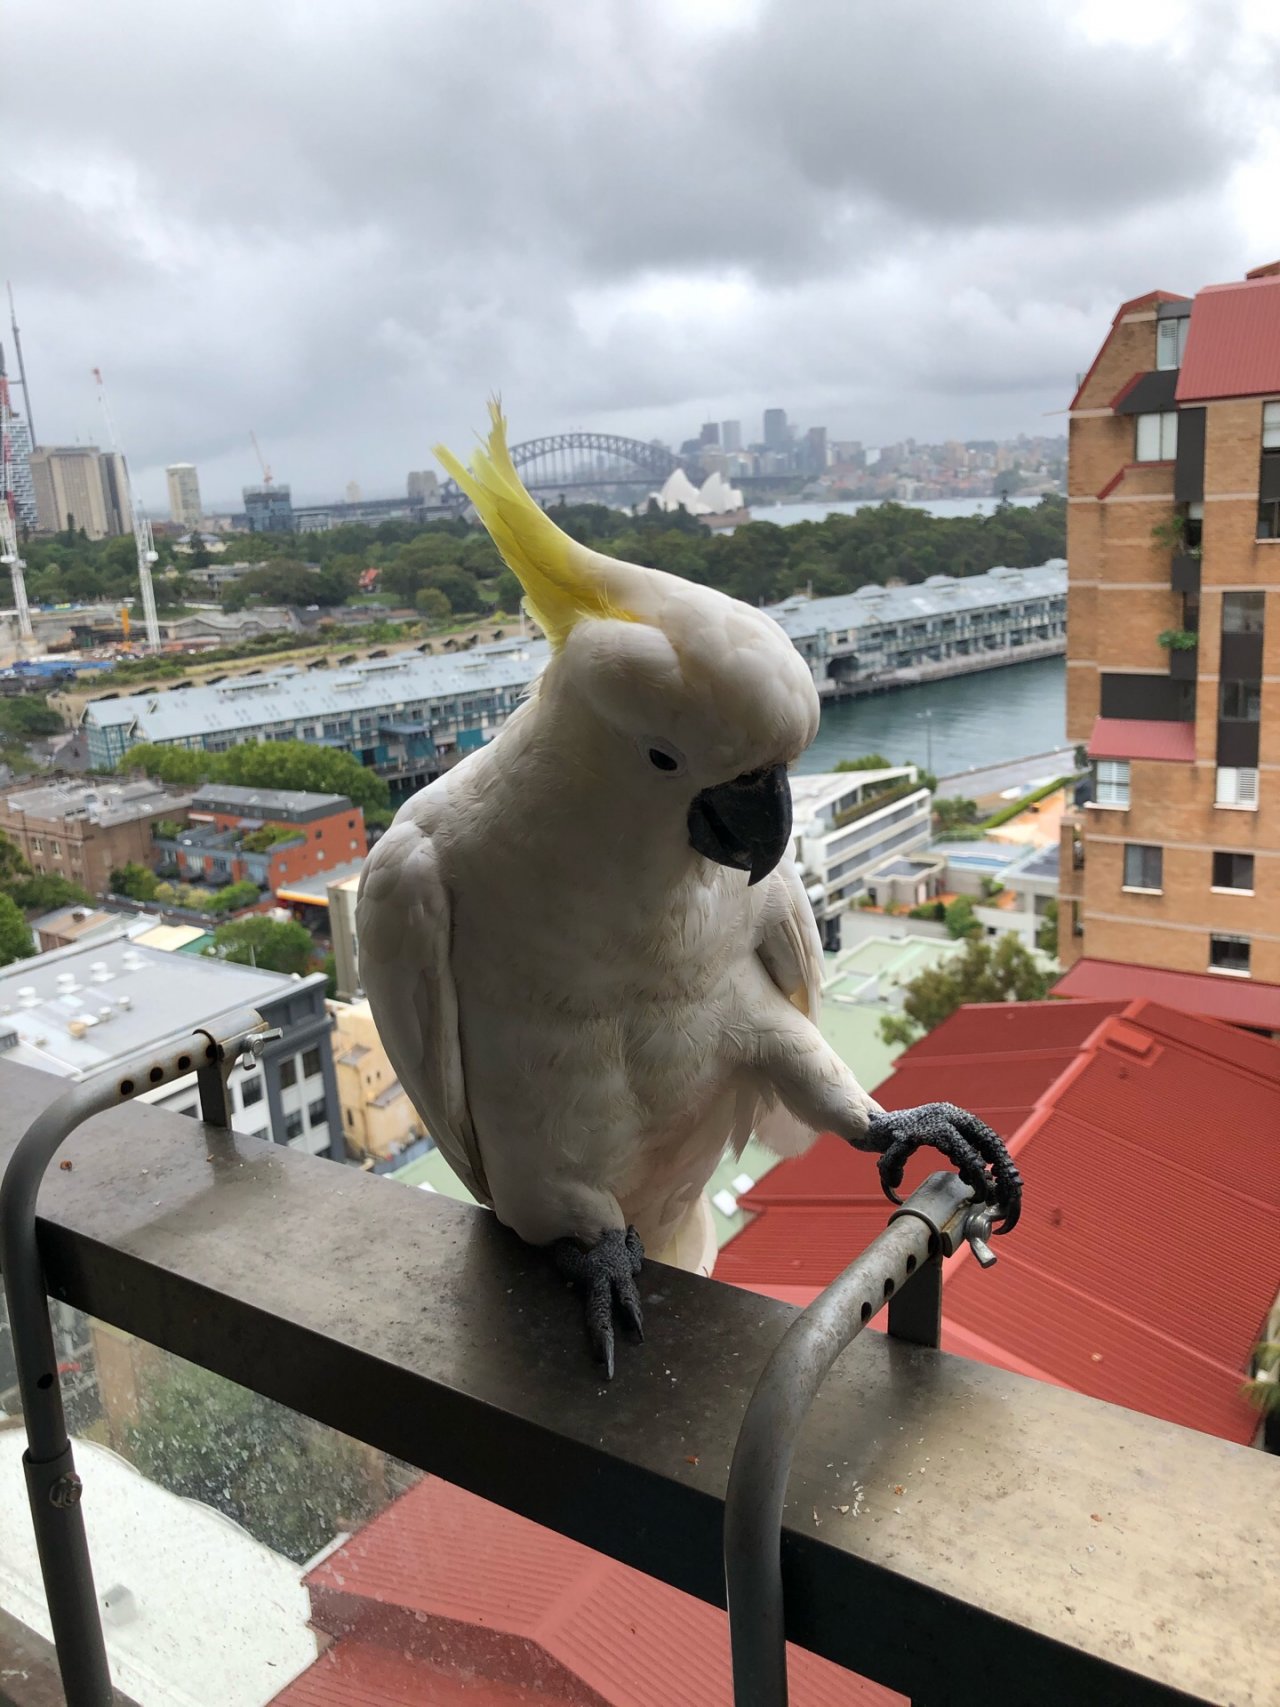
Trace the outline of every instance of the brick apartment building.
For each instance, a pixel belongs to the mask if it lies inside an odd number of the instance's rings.
[[[1071,994],[1149,994],[1268,1031],[1280,1028],[1280,597],[1280,262],[1187,298],[1156,290],[1122,305],[1071,406],[1069,470],[1068,734],[1088,747],[1093,766],[1093,798],[1063,824],[1060,954],[1069,971],[1058,990]],[[1252,979],[1247,995],[1232,980]]]
[[[213,784],[202,787],[190,801],[189,824],[180,836],[159,844],[163,853],[175,862],[183,880],[218,884],[249,879],[275,892],[289,885],[350,864],[368,853],[363,810],[343,795]],[[273,830],[281,839],[270,841]]]
[[[150,866],[154,863],[153,828],[158,821],[184,818],[192,795],[148,780],[119,783],[60,780],[0,794],[0,830],[12,840],[35,871],[60,874],[95,895],[107,892],[111,871],[132,861]]]

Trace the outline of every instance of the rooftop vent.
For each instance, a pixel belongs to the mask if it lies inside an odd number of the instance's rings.
[[[0,1053],[6,1052],[16,1047],[19,1040],[17,1030],[10,1028],[0,1029]]]
[[[56,980],[59,995],[75,993],[80,987],[73,972],[58,973]]]
[[[105,962],[93,962],[90,968],[90,983],[101,984],[111,981],[114,976]]]
[[[18,992],[18,1006],[25,1009],[30,1009],[40,1004],[40,999],[34,986],[22,986]]]
[[[126,994],[123,994],[116,998],[117,1007],[123,1010],[127,1010],[131,1008],[132,1004],[132,997]]]
[[[135,948],[130,948],[125,950],[122,956],[122,966],[131,971],[135,971],[143,969],[146,963],[144,956]]]
[[[88,1022],[86,1018],[77,1017],[68,1022],[67,1030],[72,1039],[83,1039],[88,1029]]]

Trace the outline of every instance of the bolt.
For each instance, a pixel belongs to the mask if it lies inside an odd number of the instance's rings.
[[[267,1044],[283,1037],[283,1030],[277,1027],[247,1035],[242,1041],[239,1054],[239,1063],[245,1072],[252,1072],[264,1055]]]
[[[54,1506],[61,1509],[73,1507],[80,1502],[83,1490],[82,1481],[78,1473],[71,1471],[63,1474],[52,1483],[49,1490],[49,1499]]]

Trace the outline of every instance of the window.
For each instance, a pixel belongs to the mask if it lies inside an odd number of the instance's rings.
[[[1224,719],[1256,723],[1260,718],[1261,683],[1257,681],[1221,681],[1220,686],[1220,716]]]
[[[1280,401],[1272,401],[1263,404],[1262,425],[1262,446],[1263,450],[1280,449]]]
[[[1162,850],[1160,846],[1126,844],[1124,848],[1124,888],[1157,891],[1162,889]]]
[[[1157,354],[1156,365],[1159,370],[1177,369],[1182,365],[1190,321],[1189,314],[1162,320],[1157,323]]]
[[[280,1062],[280,1081],[282,1088],[289,1088],[297,1083],[297,1070],[296,1057],[290,1056]]]
[[[1250,967],[1250,943],[1247,938],[1227,935],[1215,935],[1210,937],[1210,969],[1217,971],[1248,975]]]
[[[317,1077],[321,1075],[321,1057],[319,1048],[313,1047],[305,1051],[302,1057],[302,1068],[304,1077]]]
[[[31,844],[33,852],[40,853],[44,851],[42,838],[33,836]]]
[[[242,1080],[240,1087],[241,1107],[249,1107],[261,1101],[263,1097],[263,1084],[260,1075]]]
[[[326,1100],[322,1097],[311,1102],[307,1109],[307,1118],[308,1126],[312,1128],[327,1124],[328,1115]]]
[[[1252,893],[1254,885],[1254,855],[1227,851],[1215,851],[1213,855],[1212,884],[1214,888]]]
[[[1227,633],[1261,634],[1264,630],[1264,615],[1265,593],[1261,591],[1223,593],[1222,602],[1222,632]]]
[[[300,1137],[304,1131],[303,1117],[300,1111],[287,1115],[285,1126],[286,1140],[291,1141]]]
[[[1177,410],[1136,415],[1135,460],[1141,462],[1172,460],[1176,457],[1177,433]]]
[[[1215,803],[1219,806],[1242,808],[1256,810],[1258,805],[1259,771],[1255,768],[1217,767]]]
[[[346,1121],[348,1126],[354,1126],[354,1112],[349,1107],[345,1112]]]
[[[1127,808],[1130,804],[1130,761],[1100,761],[1095,765],[1095,798],[1098,805]]]

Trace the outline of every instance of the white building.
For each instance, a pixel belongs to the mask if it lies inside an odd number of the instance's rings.
[[[167,466],[166,472],[171,520],[178,525],[190,528],[198,527],[201,517],[201,500],[196,466],[187,462]]]
[[[129,938],[123,923],[115,940],[94,939],[0,968],[0,1048],[8,1060],[70,1079],[81,1079],[144,1051],[160,1050],[249,1007],[284,1035],[268,1045],[261,1064],[248,1074],[238,1067],[231,1074],[232,1123],[235,1130],[322,1155],[345,1159],[323,973],[300,978],[187,952],[169,952]],[[185,1115],[199,1115],[195,1074],[143,1097]]]
[[[919,780],[914,765],[879,770],[801,775],[791,778],[796,858],[829,948],[838,946],[838,916],[864,891],[866,875],[893,854],[904,855],[927,848],[931,831],[932,794]]]

